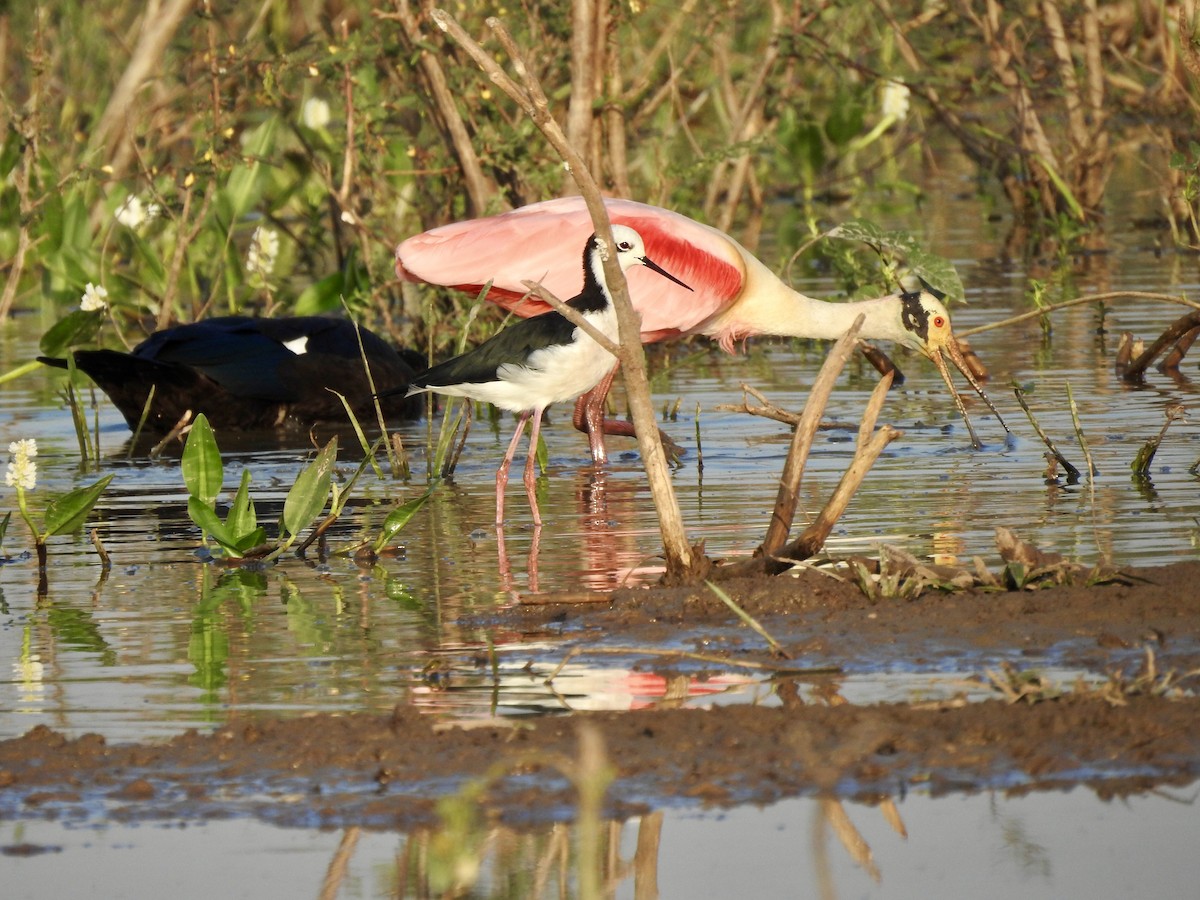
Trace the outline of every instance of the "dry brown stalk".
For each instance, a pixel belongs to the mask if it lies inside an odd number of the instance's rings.
[[[764,560],[767,574],[778,574],[792,567],[793,561],[807,559],[820,551],[833,527],[840,518],[866,475],[886,446],[904,433],[888,424],[880,427],[866,444],[860,443],[850,465],[827,502],[818,515],[799,537],[784,547],[778,557],[771,557]],[[880,385],[887,379],[881,379]]]
[[[1082,304],[1106,302],[1116,299],[1136,299],[1169,302],[1200,310],[1200,304],[1183,296],[1151,292],[1125,291],[1113,291],[1079,297],[1026,312],[1021,314],[956,333],[957,337],[961,339],[994,329],[1004,327],[1043,316],[1051,312]]]
[[[860,316],[853,327],[835,344],[814,383],[799,422],[796,426],[766,538],[753,557],[721,568],[714,574],[719,578],[758,574],[778,574],[818,552],[873,464],[886,446],[903,433],[886,425],[875,431],[876,422],[892,380],[890,373],[883,375],[872,394],[860,424],[855,455],[826,504],[816,518],[797,539],[785,545],[794,517],[805,462],[834,383],[854,347],[857,333],[864,319]]]
[[[471,207],[476,215],[485,215],[495,203],[507,206],[492,180],[486,176],[472,144],[470,135],[460,114],[448,81],[439,59],[426,48],[428,40],[421,30],[419,21],[408,0],[396,0],[394,14],[379,14],[381,18],[390,18],[399,22],[406,41],[411,49],[418,52],[418,65],[425,81],[441,126],[447,136],[461,167]],[[422,14],[428,16],[431,6],[428,2],[421,2]]]
[[[134,99],[144,83],[160,65],[167,48],[183,19],[192,10],[193,0],[166,0],[161,4],[149,3],[141,26],[138,42],[130,59],[91,135],[90,147],[101,152],[103,158],[117,176],[125,169],[132,157],[133,133],[129,126],[129,118]]]
[[[657,512],[664,549],[667,582],[688,581],[704,577],[709,563],[688,544],[650,397],[639,320],[630,302],[627,284],[614,252],[604,260],[606,281],[616,309],[621,339],[619,353],[640,451]],[[433,21],[467,51],[489,78],[527,114],[567,165],[589,209],[596,233],[614,247],[610,221],[595,179],[551,114],[543,88],[529,69],[522,53],[501,21],[493,17],[486,22],[500,42],[522,84],[518,85],[448,12],[439,9],[432,12]],[[563,312],[577,326],[584,320]]]
[[[866,317],[860,314],[849,330],[838,340],[830,351],[811,389],[800,420],[797,424],[781,478],[776,502],[766,536],[759,552],[767,556],[774,555],[784,544],[794,519],[801,478],[820,420],[837,379],[854,348],[858,333]]]

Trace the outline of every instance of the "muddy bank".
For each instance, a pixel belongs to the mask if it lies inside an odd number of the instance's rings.
[[[575,805],[572,783],[581,727],[597,729],[616,777],[608,791],[609,813],[619,816],[667,804],[732,805],[821,792],[862,799],[913,791],[1023,790],[1086,783],[1106,794],[1144,790],[1158,784],[1185,784],[1200,775],[1200,698],[1156,696],[1169,669],[1181,675],[1200,666],[1200,563],[1127,573],[1120,583],[1058,587],[1032,592],[930,592],[915,601],[870,601],[856,588],[819,574],[725,585],[738,602],[767,626],[797,663],[857,666],[860,660],[901,658],[933,664],[944,653],[987,659],[1052,658],[1099,673],[1124,672],[1107,685],[1073,692],[1048,690],[1029,700],[850,706],[837,695],[836,679],[820,694],[802,679],[782,677],[776,682],[776,706],[719,706],[709,710],[667,708],[488,721],[456,728],[402,703],[391,716],[357,715],[235,721],[211,734],[188,733],[162,744],[110,745],[94,734],[71,740],[44,727],[0,744],[0,818],[49,817],[73,821],[183,819],[250,814],[288,825],[407,828],[435,820],[435,801],[486,774],[490,809],[509,822],[570,818]],[[759,638],[706,589],[621,591],[607,603],[524,605],[488,616],[496,631],[510,636],[555,633],[578,645],[602,637],[636,648],[689,643],[736,660],[770,661]],[[657,673],[698,672],[695,660],[647,657]],[[1153,649],[1155,672],[1145,673],[1147,645]]]

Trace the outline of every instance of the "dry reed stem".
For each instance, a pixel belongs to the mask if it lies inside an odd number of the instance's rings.
[[[760,548],[760,554],[769,557],[775,555],[785,542],[794,518],[802,475],[816,432],[837,378],[853,350],[865,316],[860,314],[851,327],[835,344],[829,353],[811,389],[800,420],[797,424],[785,464],[766,536]]]
[[[419,22],[408,0],[396,0],[394,14],[379,13],[379,17],[398,21],[409,47],[418,53],[417,60],[421,73],[427,84],[435,109],[461,168],[471,207],[477,215],[487,214],[490,205],[497,203],[508,209],[507,201],[497,191],[494,182],[486,176],[472,143],[470,134],[459,112],[454,95],[439,59],[426,48],[428,42],[421,31]],[[428,13],[427,4],[422,3],[423,11]]]
[[[791,567],[792,561],[808,559],[819,551],[870,469],[888,444],[904,433],[888,425],[883,425],[872,437],[868,443],[859,445],[849,467],[820,513],[798,538],[784,547],[778,558],[772,557],[764,561],[768,574],[777,574]]]
[[[980,333],[1038,318],[1055,311],[1083,304],[1105,302],[1117,299],[1140,299],[1174,303],[1200,310],[1200,303],[1190,300],[1183,296],[1151,292],[1129,291],[1111,291],[1072,299],[1034,310],[956,333],[957,338],[967,338]]]
[[[165,53],[180,24],[193,7],[193,0],[166,0],[163,4],[149,3],[146,16],[141,25],[138,43],[102,114],[91,135],[90,148],[101,151],[105,161],[112,166],[114,174],[119,175],[127,165],[132,155],[132,132],[129,126],[129,121],[134,99],[143,84],[160,64]]]

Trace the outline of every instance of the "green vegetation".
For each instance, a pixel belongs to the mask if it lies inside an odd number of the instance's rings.
[[[458,334],[470,300],[443,297],[435,314],[425,315],[392,278],[392,246],[416,229],[546,198],[567,186],[562,167],[525,117],[491,89],[464,52],[435,29],[417,3],[399,0],[385,10],[357,0],[336,6],[288,0],[250,6],[171,1],[150,7],[110,2],[17,5],[3,15],[6,69],[0,100],[0,247],[8,264],[0,314],[33,304],[65,316],[92,285],[106,293],[105,340],[133,342],[141,329],[219,312],[306,313],[337,310],[343,298],[352,312],[410,342],[444,352]],[[756,247],[768,204],[793,200],[778,217],[779,265],[795,246],[884,202],[920,203],[915,175],[935,147],[965,152],[979,167],[982,190],[997,191],[1014,215],[1010,250],[1034,249],[1040,240],[1095,240],[1115,148],[1114,123],[1152,149],[1147,182],[1161,191],[1179,242],[1198,241],[1194,127],[1196,53],[1193,23],[1171,20],[1155,5],[973,2],[959,5],[893,4],[887,16],[856,2],[765,9],[699,0],[675,3],[632,4],[450,5],[471,34],[487,34],[484,17],[501,15],[521,46],[536,47],[535,74],[550,88],[553,110],[606,189],[703,217]],[[861,266],[839,266],[848,295],[873,290],[888,280],[868,251]],[[841,260],[847,248],[821,245],[810,252]]]

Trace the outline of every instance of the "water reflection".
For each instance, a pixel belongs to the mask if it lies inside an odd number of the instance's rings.
[[[632,817],[600,819],[590,831],[562,821],[536,825],[494,822],[480,804],[443,807],[439,823],[399,833],[350,827],[340,830],[282,829],[248,819],[212,820],[183,829],[109,825],[81,828],[62,822],[34,820],[0,825],[0,847],[10,879],[6,895],[18,899],[73,895],[83,882],[101,896],[171,896],[180,900],[261,895],[264,873],[270,872],[271,895],[334,898],[469,896],[479,898],[567,898],[581,896],[581,865],[593,859],[602,895],[631,900],[682,897],[920,897],[938,900],[969,896],[1041,898],[1139,896],[1151,882],[1156,896],[1190,897],[1200,877],[1200,862],[1195,855],[1194,786],[1180,790],[1155,790],[1111,800],[1089,789],[1026,794],[982,793],[935,798],[923,793],[858,801],[800,798],[762,807],[743,807],[707,813],[677,806]]]

